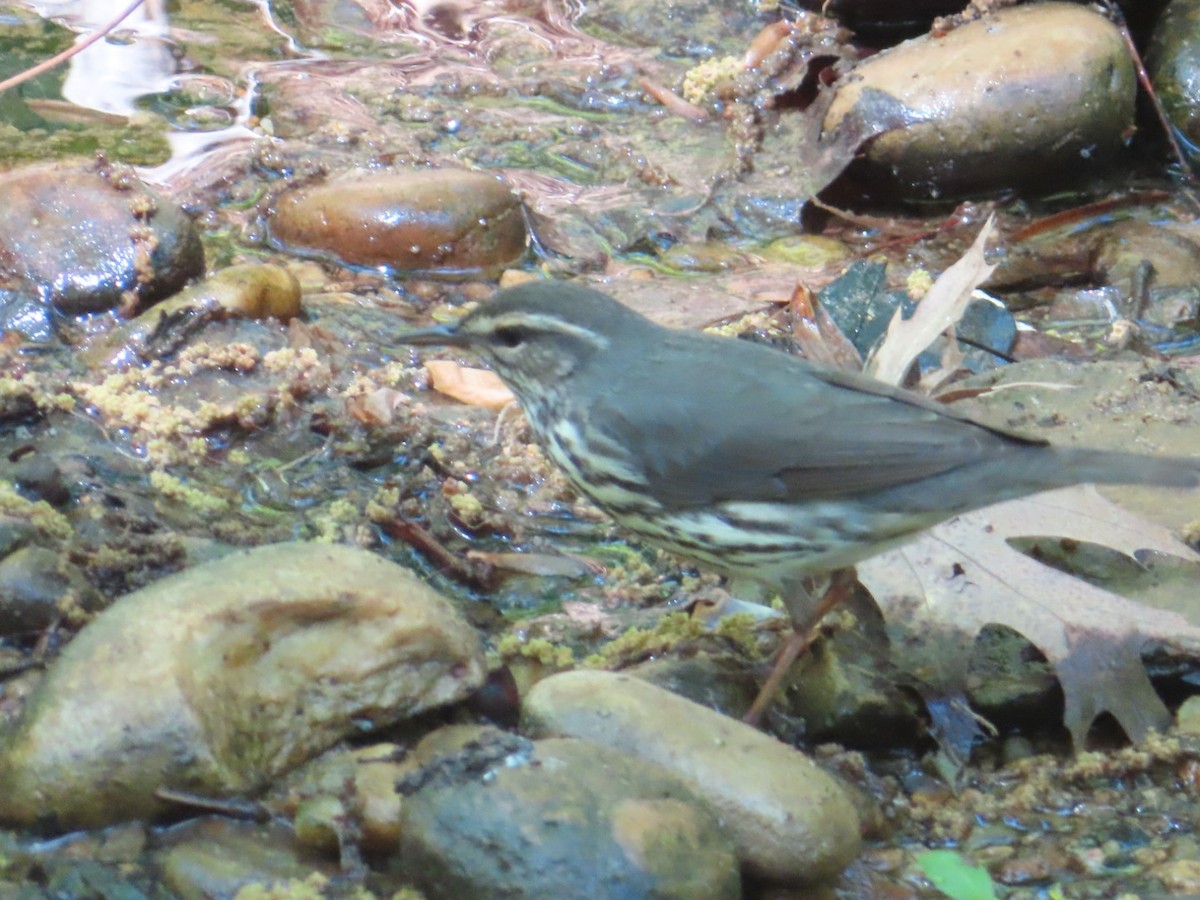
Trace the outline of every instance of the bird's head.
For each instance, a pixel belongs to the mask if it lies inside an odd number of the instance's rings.
[[[627,344],[656,326],[601,292],[576,285],[538,282],[504,290],[456,323],[408,332],[395,338],[398,343],[425,346],[452,346],[470,350],[486,361],[523,401],[531,394],[552,390],[556,383],[570,377],[596,355]]]

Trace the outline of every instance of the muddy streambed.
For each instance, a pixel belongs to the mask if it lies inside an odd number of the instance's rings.
[[[1200,895],[1195,682],[1199,492],[1122,488],[1069,508],[1094,524],[1016,517],[1010,546],[972,538],[938,583],[986,593],[947,643],[917,641],[896,575],[925,553],[863,567],[854,597],[828,620],[759,733],[739,723],[787,629],[779,611],[725,595],[716,576],[629,539],[544,458],[523,418],[460,354],[401,348],[392,335],[456,317],[522,278],[565,279],[597,286],[660,323],[812,350],[807,290],[862,355],[997,214],[988,291],[957,328],[967,342],[948,389],[961,408],[1057,442],[1188,456],[1200,445],[1200,383],[1194,355],[1200,255],[1192,197],[1167,181],[1161,148],[1135,113],[1133,71],[1117,26],[1084,7],[1052,3],[995,12],[996,18],[847,29],[815,15],[707,4],[185,4],[133,16],[94,53],[0,98],[0,707],[0,897],[329,896],[1050,897]],[[4,74],[55,53],[114,13],[54,6],[5,8]],[[937,346],[919,362],[926,374],[952,358]]]

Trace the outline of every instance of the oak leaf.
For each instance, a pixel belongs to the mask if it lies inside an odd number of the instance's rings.
[[[859,578],[883,609],[897,663],[943,696],[962,695],[973,643],[983,626],[1000,623],[1018,632],[1040,649],[1059,677],[1065,700],[1064,723],[1080,748],[1090,726],[1100,713],[1110,713],[1133,741],[1141,741],[1151,729],[1164,730],[1170,723],[1170,713],[1151,685],[1141,654],[1150,643],[1191,656],[1200,655],[1200,628],[1177,613],[1131,601],[1040,563],[1010,546],[1007,540],[1020,537],[1054,538],[1106,546],[1134,558],[1146,550],[1197,562],[1200,557],[1164,528],[1143,520],[1107,501],[1088,485],[1045,493],[988,507],[942,523],[910,544],[858,565]]]

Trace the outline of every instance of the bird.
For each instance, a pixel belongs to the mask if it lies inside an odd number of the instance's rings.
[[[1040,491],[1086,482],[1195,487],[1200,479],[1200,460],[1061,446],[976,419],[928,398],[857,373],[823,367],[762,343],[661,326],[600,291],[570,282],[536,281],[500,291],[457,321],[397,335],[398,344],[463,348],[487,363],[514,393],[543,449],[580,492],[633,536],[726,577],[736,593],[745,584],[782,596],[797,628],[810,626],[823,611],[804,588],[804,579],[833,572],[903,543],[931,526],[967,511]]]

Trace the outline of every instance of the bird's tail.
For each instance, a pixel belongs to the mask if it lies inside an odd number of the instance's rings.
[[[1062,485],[1089,482],[1105,484],[1142,484],[1168,487],[1193,488],[1200,485],[1200,458],[1160,456],[1066,447],[1057,447],[1046,461],[1058,469],[1056,481]]]

